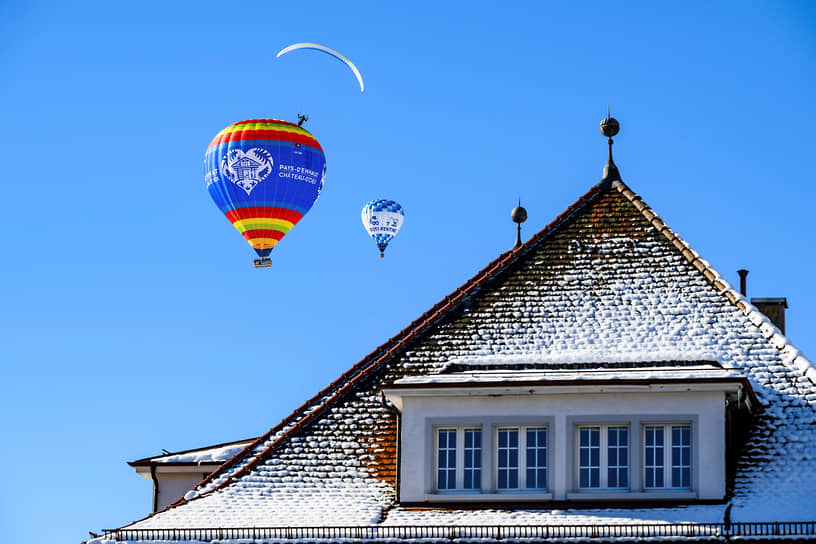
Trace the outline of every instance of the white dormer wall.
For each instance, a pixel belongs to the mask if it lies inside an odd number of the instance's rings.
[[[664,387],[622,385],[618,386],[558,388],[492,389],[479,388],[395,390],[385,390],[386,395],[401,410],[400,475],[399,501],[406,503],[444,501],[561,500],[719,500],[725,497],[725,392],[736,387],[732,384],[683,384]],[[496,492],[493,466],[496,453],[495,430],[499,425],[546,425],[549,433],[549,488],[547,494],[504,494]],[[630,488],[627,493],[578,493],[576,477],[577,469],[576,429],[580,424],[628,424],[630,428]],[[642,429],[645,424],[688,422],[692,428],[692,483],[690,491],[663,493],[644,489],[641,457],[643,453]],[[435,488],[435,430],[442,426],[462,425],[481,426],[483,439],[482,460],[482,488],[478,493],[441,494]]]
[[[212,472],[217,469],[220,463],[212,463],[195,466],[158,465],[155,470],[156,483],[154,482],[155,505],[157,510],[161,510],[180,499],[187,492]],[[147,479],[152,480],[151,470],[148,466],[135,468],[137,473]]]

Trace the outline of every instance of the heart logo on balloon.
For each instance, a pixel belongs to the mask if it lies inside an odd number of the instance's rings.
[[[240,149],[232,149],[222,158],[220,171],[223,176],[242,189],[249,195],[258,184],[269,176],[272,170],[273,162],[271,154],[263,148],[251,148],[245,152]]]

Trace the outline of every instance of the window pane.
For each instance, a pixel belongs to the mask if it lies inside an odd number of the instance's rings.
[[[526,431],[526,487],[530,489],[547,489],[547,483],[546,444],[547,428],[528,428]]]
[[[609,427],[607,430],[608,441],[607,452],[607,486],[610,488],[628,488],[628,427]]]
[[[481,429],[465,429],[464,470],[464,489],[481,489]]]
[[[499,489],[511,489],[518,488],[518,428],[498,429],[498,472],[497,476]]]
[[[678,488],[690,488],[691,463],[690,462],[691,440],[690,426],[672,426],[671,430],[672,440],[671,448],[672,466],[672,471],[671,486]]]
[[[583,488],[595,488],[600,487],[600,427],[581,427],[579,430],[579,486]]]
[[[456,433],[455,429],[440,429],[438,432],[438,464],[437,485],[438,489],[456,489]]]
[[[645,488],[660,488],[664,487],[663,471],[664,467],[664,430],[662,426],[650,426],[645,428]]]

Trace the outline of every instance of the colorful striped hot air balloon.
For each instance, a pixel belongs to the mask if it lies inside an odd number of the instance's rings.
[[[210,194],[215,203],[255,250],[259,258],[255,260],[255,267],[268,266],[272,263],[268,257],[273,248],[294,225],[309,211],[319,196],[325,180],[326,162],[322,147],[309,132],[295,124],[277,119],[253,119],[236,123],[219,132],[210,144],[205,154],[205,180]]]

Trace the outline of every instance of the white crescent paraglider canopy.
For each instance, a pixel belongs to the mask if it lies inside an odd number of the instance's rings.
[[[298,43],[289,46],[280,51],[277,55],[276,58],[281,56],[286,53],[299,49],[313,49],[322,51],[336,58],[348,66],[354,73],[360,85],[361,93],[364,89],[364,86],[362,77],[359,71],[351,61],[339,52],[333,49],[323,45],[312,43]]]

